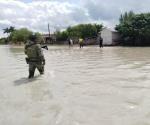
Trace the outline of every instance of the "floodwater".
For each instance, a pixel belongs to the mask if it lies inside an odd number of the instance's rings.
[[[31,80],[27,80],[28,72],[28,66],[24,61],[25,56],[22,47],[0,46],[0,121],[0,125],[150,125],[150,48],[147,47],[143,48],[137,47],[133,48],[123,47],[108,47],[100,48],[96,46],[91,46],[80,49],[79,47],[57,46],[50,46],[48,51],[44,50],[44,52],[46,59],[45,75],[41,76],[39,74],[36,70],[35,78]]]

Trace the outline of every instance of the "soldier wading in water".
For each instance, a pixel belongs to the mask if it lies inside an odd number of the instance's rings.
[[[28,77],[29,79],[34,77],[34,73],[36,68],[37,68],[41,75],[44,74],[44,70],[45,60],[42,49],[40,44],[37,43],[37,40],[35,35],[31,35],[29,38],[29,42],[28,40],[25,46],[25,53],[27,56],[26,61],[28,65],[29,63],[29,75]]]

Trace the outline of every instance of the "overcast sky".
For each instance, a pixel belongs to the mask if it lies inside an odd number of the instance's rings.
[[[131,10],[137,13],[145,12],[149,12],[150,10],[150,0],[0,0],[0,37],[4,36],[3,35],[3,29],[10,26],[15,26],[13,27],[20,28],[25,27],[37,32],[46,33],[47,31],[47,25],[49,22],[51,31],[59,30],[64,29],[69,26],[75,25],[81,23],[101,23],[105,26],[112,28],[118,23],[118,21],[120,14]]]

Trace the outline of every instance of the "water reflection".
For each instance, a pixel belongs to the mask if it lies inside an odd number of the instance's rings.
[[[14,81],[14,85],[17,86],[25,84],[28,84],[33,82],[36,81],[39,76],[36,76],[32,79],[28,79],[27,77],[21,78],[17,80]]]

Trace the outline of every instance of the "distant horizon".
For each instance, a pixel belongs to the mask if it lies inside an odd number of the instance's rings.
[[[1,0],[0,3],[1,12],[0,17],[0,38],[7,35],[3,35],[3,29],[12,26],[16,27],[18,29],[22,27],[25,27],[33,31],[42,33],[46,33],[47,31],[47,25],[49,22],[50,26],[51,32],[53,32],[57,30],[61,30],[74,25],[88,23],[95,23],[102,24],[107,27],[113,29],[118,23],[120,15],[124,13],[125,12],[132,11],[136,13],[141,13],[150,12],[150,8],[149,7],[150,1],[148,0],[137,0],[139,1],[133,0],[128,0],[124,1],[120,0],[104,0],[106,1],[100,0],[77,0],[79,1],[71,0]]]

